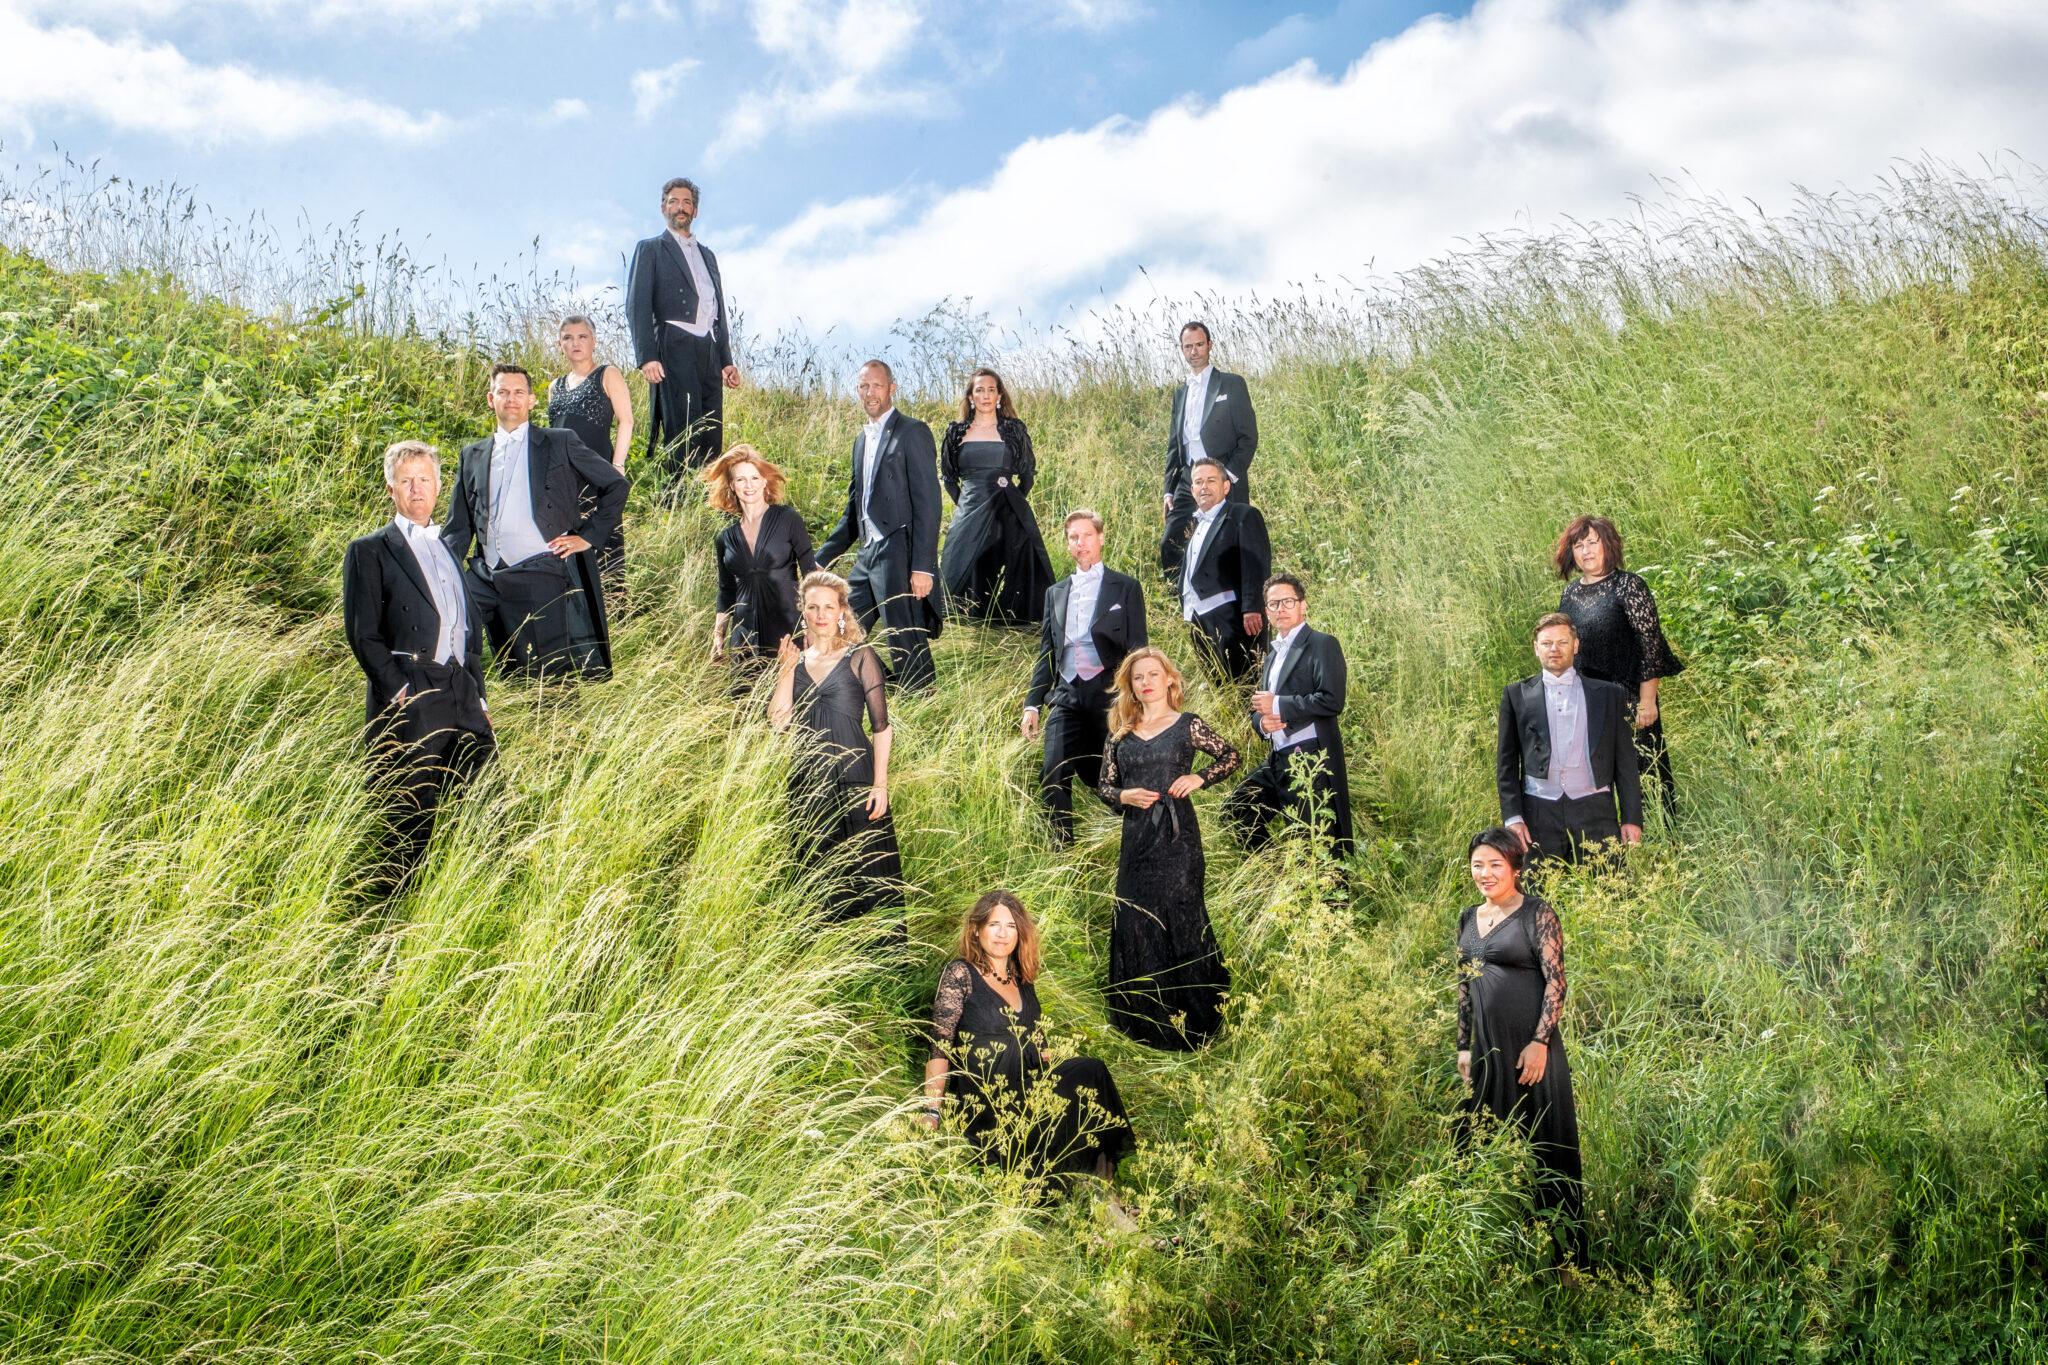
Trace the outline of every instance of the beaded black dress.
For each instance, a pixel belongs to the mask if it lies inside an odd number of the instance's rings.
[[[1081,1055],[1047,1065],[1038,998],[1031,982],[1017,981],[1021,1007],[1013,1009],[981,973],[964,960],[955,958],[942,971],[933,1008],[931,1057],[948,1061],[947,1092],[983,1162],[1035,1176],[1097,1172],[1101,1158],[1112,1170],[1135,1144],[1118,1088],[1103,1061]]]
[[[835,923],[902,903],[902,868],[891,813],[871,821],[865,808],[874,780],[874,752],[862,716],[876,732],[889,726],[883,666],[872,648],[862,643],[846,651],[819,680],[813,680],[807,663],[799,661],[792,674],[792,726],[798,738],[789,773],[789,791],[799,859],[806,868],[818,870],[828,879],[821,914]]]
[[[1583,1260],[1583,1197],[1581,1152],[1569,1063],[1558,1025],[1567,992],[1561,926],[1554,908],[1536,896],[1524,895],[1522,904],[1483,936],[1477,928],[1477,905],[1464,910],[1458,928],[1458,1049],[1471,1051],[1472,1091],[1462,1104],[1461,1136],[1467,1138],[1481,1114],[1519,1125],[1528,1136],[1537,1162],[1537,1207],[1561,1213],[1564,1244],[1572,1259]],[[1533,1087],[1519,1084],[1519,1055],[1533,1041],[1547,1044],[1548,1058],[1543,1079]]]
[[[1644,680],[1675,676],[1685,668],[1666,642],[1652,591],[1639,575],[1619,569],[1590,584],[1582,578],[1565,586],[1557,609],[1572,618],[1580,639],[1576,666],[1584,675],[1618,684],[1628,693],[1632,712]],[[1660,696],[1659,719],[1633,732],[1642,772],[1654,772],[1664,796],[1667,812],[1674,807],[1674,782],[1662,721]]]
[[[1107,745],[1099,795],[1123,819],[1106,994],[1109,1022],[1134,1039],[1165,1050],[1193,1050],[1216,1033],[1231,980],[1206,913],[1204,849],[1192,799],[1166,795],[1174,780],[1193,771],[1197,751],[1214,758],[1202,775],[1208,787],[1237,772],[1242,760],[1234,747],[1193,713],[1183,713],[1150,740],[1130,730]],[[1120,801],[1126,787],[1160,792],[1160,800],[1144,810]]]
[[[941,569],[949,614],[1013,626],[1035,626],[1042,621],[1045,592],[1055,581],[1043,537],[1027,497],[1035,480],[1036,462],[1025,423],[1013,417],[998,419],[999,440],[965,440],[968,424],[955,421],[946,431],[941,444],[940,479],[957,506],[942,550]]]
[[[573,431],[589,448],[607,460],[613,459],[615,410],[602,382],[608,366],[600,365],[582,381],[571,386],[567,374],[554,379],[549,387],[547,410],[548,425]],[[622,588],[624,573],[623,519],[603,546],[597,547],[597,564],[606,592],[616,597]]]

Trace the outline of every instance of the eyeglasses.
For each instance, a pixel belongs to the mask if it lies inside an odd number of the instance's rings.
[[[1296,596],[1277,598],[1267,598],[1268,608],[1285,608],[1301,604],[1304,599]]]

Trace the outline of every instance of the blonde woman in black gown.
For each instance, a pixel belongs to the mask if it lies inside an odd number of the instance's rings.
[[[1234,774],[1242,763],[1238,751],[1195,714],[1181,712],[1184,691],[1181,672],[1164,652],[1148,646],[1129,653],[1118,670],[1099,795],[1123,819],[1106,995],[1110,1023],[1134,1039],[1165,1050],[1193,1050],[1216,1033],[1231,981],[1206,912],[1204,851],[1191,794]],[[1197,751],[1214,759],[1200,774],[1192,767]]]
[[[821,913],[835,923],[901,904],[901,861],[889,808],[888,777],[892,738],[884,689],[885,671],[848,605],[848,583],[837,575],[820,571],[807,575],[799,589],[807,640],[803,647],[785,637],[778,652],[778,677],[770,702],[770,723],[777,732],[794,727],[799,738],[790,766],[790,799],[800,861],[826,874],[827,890]],[[900,918],[888,931],[899,942],[904,931]]]
[[[558,330],[558,347],[570,368],[551,382],[548,393],[546,425],[572,430],[592,450],[607,457],[619,472],[625,474],[635,426],[629,391],[624,376],[616,367],[596,362],[594,325],[587,315],[573,314],[563,319]],[[624,590],[624,520],[596,552],[601,581],[607,597],[617,601]]]
[[[1518,890],[1524,853],[1519,839],[1506,827],[1494,827],[1475,835],[1468,847],[1469,869],[1484,900],[1462,912],[1458,929],[1458,1070],[1469,1091],[1459,1125],[1465,1140],[1481,1116],[1519,1126],[1529,1137],[1537,1165],[1537,1208],[1557,1211],[1561,1249],[1566,1263],[1584,1263],[1582,1162],[1571,1075],[1559,1024],[1567,990],[1561,926],[1556,911],[1543,899]]]
[[[1019,898],[999,889],[982,896],[963,919],[955,957],[942,971],[934,1002],[932,1042],[926,1071],[924,1123],[937,1129],[948,1104],[984,1163],[1022,1172],[1029,1178],[1089,1173],[1112,1182],[1119,1162],[1135,1145],[1117,1085],[1102,1061],[1084,1055],[1048,1063],[1035,984],[1042,965],[1038,930]]]

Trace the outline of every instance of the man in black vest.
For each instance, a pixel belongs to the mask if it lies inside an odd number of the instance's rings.
[[[1211,336],[1205,323],[1190,320],[1180,332],[1180,347],[1191,375],[1175,392],[1168,435],[1164,493],[1165,523],[1161,546],[1161,564],[1170,583],[1177,583],[1196,509],[1191,483],[1193,465],[1205,456],[1220,459],[1229,478],[1226,497],[1236,503],[1249,503],[1248,471],[1258,445],[1257,422],[1245,380],[1239,375],[1214,369],[1210,362]]]
[[[1270,840],[1269,821],[1284,812],[1315,824],[1316,837],[1328,836],[1334,857],[1348,858],[1354,846],[1347,776],[1339,724],[1346,698],[1346,661],[1339,641],[1306,625],[1306,593],[1302,580],[1286,572],[1267,578],[1264,588],[1265,615],[1272,633],[1261,675],[1261,687],[1251,698],[1254,724],[1273,746],[1269,757],[1242,780],[1225,802],[1224,814],[1248,850],[1257,851]]]
[[[611,658],[599,570],[592,547],[604,544],[621,519],[629,487],[627,477],[568,430],[532,426],[528,419],[535,400],[529,374],[517,365],[499,364],[493,368],[489,400],[497,420],[494,434],[463,449],[443,539],[458,562],[466,558],[469,593],[502,671],[548,675],[608,672]]]
[[[431,521],[441,487],[435,448],[418,440],[392,444],[384,456],[385,480],[398,514],[390,524],[349,544],[343,565],[343,614],[346,639],[366,678],[366,741],[373,785],[389,795],[392,805],[390,856],[381,884],[394,892],[418,865],[430,843],[438,807],[447,791],[469,780],[495,753],[494,735],[485,709],[479,633],[460,570]]]
[[[1582,848],[1616,839],[1632,845],[1642,841],[1640,775],[1628,714],[1629,697],[1619,685],[1580,676],[1574,666],[1579,637],[1571,617],[1551,612],[1538,620],[1532,646],[1543,671],[1506,687],[1499,707],[1497,769],[1500,808],[1504,822],[1537,859],[1553,857],[1575,862]]]
[[[1027,741],[1040,733],[1042,713],[1049,700],[1051,709],[1042,726],[1045,737],[1039,793],[1049,815],[1056,846],[1073,842],[1072,781],[1077,778],[1090,790],[1099,784],[1113,680],[1126,655],[1148,643],[1143,594],[1136,579],[1110,570],[1102,563],[1104,527],[1101,515],[1085,508],[1067,514],[1064,537],[1076,570],[1047,590],[1038,657],[1020,727]]]
[[[723,388],[737,388],[741,379],[733,361],[727,307],[716,257],[690,233],[700,200],[699,188],[687,178],[672,178],[663,186],[661,208],[668,230],[637,243],[629,268],[626,297],[628,323],[637,366],[649,385],[651,415],[647,452],[670,475],[705,464],[722,453]]]
[[[1191,484],[1197,507],[1182,571],[1176,585],[1184,619],[1191,623],[1196,649],[1223,681],[1247,678],[1256,664],[1258,642],[1263,626],[1260,596],[1270,568],[1270,544],[1261,512],[1248,504],[1226,501],[1230,473],[1219,457],[1205,455],[1194,463]]]
[[[859,545],[855,564],[848,574],[849,601],[867,631],[879,620],[887,626],[892,672],[898,686],[911,691],[929,687],[936,679],[928,641],[941,631],[939,601],[934,596],[941,508],[935,440],[927,424],[895,409],[896,386],[889,365],[871,359],[860,369],[855,390],[868,422],[854,442],[847,505],[840,521],[817,551],[818,563],[828,566],[850,546]]]

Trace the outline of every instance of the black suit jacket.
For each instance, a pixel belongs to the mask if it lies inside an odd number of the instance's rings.
[[[1236,480],[1243,481],[1258,447],[1257,421],[1245,379],[1237,374],[1213,369],[1205,394],[1205,411],[1200,430],[1204,453],[1221,459]],[[1168,439],[1164,491],[1169,497],[1177,493],[1191,478],[1184,435],[1184,409],[1189,385],[1184,381],[1174,394]]]
[[[695,318],[700,298],[682,248],[667,230],[637,243],[629,267],[625,305],[637,368],[661,359],[663,341],[676,332],[667,323]],[[714,253],[699,241],[698,247],[716,296],[711,340],[716,348],[721,368],[734,364],[722,280]]]
[[[1128,654],[1148,643],[1144,596],[1136,579],[1105,567],[1090,629],[1091,640],[1107,673],[1113,676]],[[1070,576],[1047,588],[1038,657],[1027,697],[1027,706],[1043,709],[1049,700],[1053,705],[1076,705],[1071,683],[1059,674],[1067,641],[1068,609],[1075,580]]]
[[[1280,677],[1270,676],[1272,648],[1270,644],[1260,674],[1260,690],[1274,692],[1286,730],[1296,730],[1313,723],[1318,725],[1317,742],[1336,742],[1335,724],[1346,701],[1347,666],[1341,646],[1334,636],[1316,631],[1304,622],[1284,662]],[[1260,719],[1255,710],[1252,714],[1255,733],[1270,739],[1258,726]],[[1269,627],[1269,638],[1277,643],[1277,636]]]
[[[395,524],[388,523],[378,531],[350,542],[343,565],[343,605],[345,636],[367,679],[366,724],[374,725],[407,681],[393,654],[403,652],[430,661],[438,645],[439,615],[425,576],[414,553]],[[480,631],[474,605],[469,603],[462,662],[483,695]]]
[[[941,499],[934,437],[928,425],[897,409],[888,415],[875,468],[875,486],[866,511],[884,537],[908,531],[911,571],[937,575]],[[821,565],[833,563],[848,547],[861,544],[865,432],[854,437],[847,503],[842,517],[816,554]]]
[[[1201,548],[1199,560],[1190,560],[1184,572],[1199,596],[1205,598],[1230,589],[1238,593],[1237,609],[1241,612],[1263,612],[1264,583],[1271,570],[1270,544],[1262,514],[1250,504],[1225,501]]]
[[[1548,778],[1552,758],[1548,717],[1541,674],[1512,683],[1504,690],[1498,717],[1497,773],[1502,821],[1524,816],[1524,777]],[[1595,786],[1610,787],[1619,795],[1622,824],[1642,824],[1639,761],[1629,728],[1627,693],[1617,685],[1579,674],[1585,691],[1589,765]]]
[[[549,540],[566,533],[575,534],[600,548],[619,526],[630,486],[626,476],[569,430],[528,426],[528,469],[533,518],[543,538]],[[480,557],[489,520],[490,463],[495,433],[463,448],[443,537],[459,564],[468,565],[474,552]],[[586,491],[592,495],[586,517]]]

